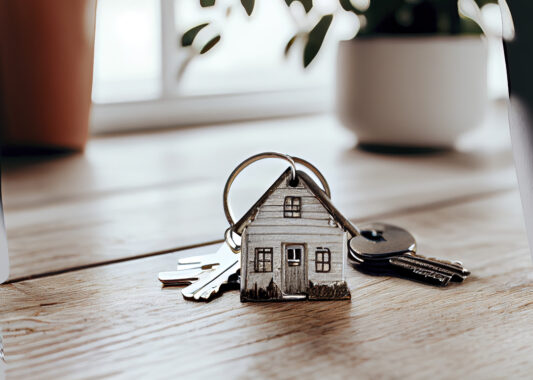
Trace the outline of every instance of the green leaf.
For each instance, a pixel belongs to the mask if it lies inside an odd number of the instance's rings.
[[[201,49],[200,54],[203,54],[207,52],[212,48],[220,41],[221,37],[220,35],[216,35],[216,36],[212,38],[209,42],[205,43],[207,44]]]
[[[201,7],[210,7],[215,5],[215,0],[200,0],[200,3]]]
[[[307,13],[312,9],[313,5],[313,0],[285,0],[285,1],[288,7],[289,6],[295,1],[296,1],[300,2],[303,6],[305,10],[306,14]]]
[[[368,9],[364,13],[366,20],[366,26],[359,31],[357,35],[372,35],[386,20],[391,18],[401,8],[406,5],[406,0],[388,0],[380,2],[371,1]],[[453,0],[448,0],[443,2],[440,0],[434,0],[432,3],[442,4],[443,3],[447,5],[450,3],[454,4],[457,2]]]
[[[255,2],[255,0],[241,0],[241,3],[245,10],[249,17],[251,15],[254,8]]]
[[[195,38],[200,31],[210,23],[205,23],[194,27],[190,29],[184,33],[181,39],[181,43],[182,47],[191,46]]]
[[[488,4],[498,4],[498,0],[475,0],[478,5],[480,8]]]
[[[296,40],[298,36],[299,35],[294,35],[287,43],[284,50],[284,55],[287,56],[288,56],[290,50]]]
[[[479,25],[475,22],[473,20],[462,17],[460,20],[460,33],[463,34],[468,34],[479,35],[483,34],[483,31]]]
[[[341,6],[345,11],[358,12],[358,11],[353,5],[350,0],[340,0],[339,2]]]
[[[327,32],[331,24],[333,17],[332,13],[328,15],[324,15],[313,29],[309,32],[308,36],[308,40],[304,49],[303,62],[304,67],[306,67],[311,63],[318,53],[321,47]]]

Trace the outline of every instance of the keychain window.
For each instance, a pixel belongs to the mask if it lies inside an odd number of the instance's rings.
[[[285,196],[284,207],[284,217],[287,218],[300,218],[301,216],[301,197],[297,197],[287,196],[286,198]]]
[[[316,257],[315,261],[316,265],[316,272],[330,272],[331,256],[330,249],[326,248],[319,247],[316,251]]]
[[[255,253],[255,272],[272,272],[272,260],[273,248],[256,248]]]

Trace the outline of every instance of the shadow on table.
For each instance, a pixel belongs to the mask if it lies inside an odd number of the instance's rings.
[[[247,330],[247,340],[262,343],[260,349],[269,351],[267,362],[254,359],[252,373],[275,373],[275,368],[269,368],[273,362],[282,361],[289,367],[294,366],[295,369],[306,366],[305,358],[312,358],[313,361],[320,360],[331,362],[332,357],[352,357],[357,360],[356,352],[351,353],[343,352],[349,343],[357,339],[353,337],[357,334],[356,319],[352,314],[353,303],[349,301],[304,301],[300,302],[247,303],[245,307],[249,313],[249,323],[256,326]]]
[[[407,165],[420,164],[425,163],[430,164],[436,168],[449,168],[467,170],[482,170],[504,168],[509,167],[513,165],[512,149],[500,149],[492,151],[483,150],[468,152],[450,149],[439,149],[421,148],[417,150],[403,150],[401,148],[396,152],[389,151],[385,153],[381,151],[364,149],[351,149],[345,150],[341,156],[343,160],[353,161],[364,160],[387,161],[393,160],[397,163],[404,163]]]

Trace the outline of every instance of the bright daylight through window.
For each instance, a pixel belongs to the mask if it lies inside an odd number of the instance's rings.
[[[359,20],[355,15],[338,11],[339,3],[327,0],[315,0],[311,11],[307,15],[301,3],[295,0],[289,8],[283,0],[256,1],[253,14],[248,16],[238,0],[217,0],[214,7],[202,8],[198,0],[99,0],[97,12],[93,97],[94,104],[92,126],[93,132],[208,123],[329,111],[333,106],[337,45],[334,41],[351,38],[359,29]],[[310,29],[326,13],[336,13],[324,43],[317,57],[306,70],[302,66],[302,40],[294,44],[286,58],[284,52],[286,44],[297,31]],[[178,73],[190,56],[190,49],[180,47],[181,37],[186,30],[208,21],[212,33],[221,33],[221,41],[206,54],[192,59],[181,77]],[[489,62],[489,88],[499,94],[505,86],[505,79],[497,78],[502,69]],[[483,13],[497,28],[499,13],[487,8]],[[491,55],[501,54],[496,47]],[[490,62],[501,62],[500,57]]]

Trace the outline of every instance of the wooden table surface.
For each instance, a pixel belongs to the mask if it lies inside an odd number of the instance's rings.
[[[462,138],[457,150],[427,155],[396,156],[367,153],[354,149],[355,138],[330,115],[93,138],[84,154],[54,157],[43,160],[8,160],[4,166],[3,190],[12,268],[10,283],[0,286],[0,327],[3,333],[8,379],[135,378],[292,378],[448,378],[467,375],[471,378],[530,377],[533,370],[533,270],[526,239],[509,144],[505,109],[492,108],[487,126]],[[233,290],[207,304],[184,301],[178,288],[161,288],[156,276],[159,271],[172,270],[180,257],[213,251],[226,226],[221,201],[225,178],[243,158],[266,150],[286,152],[308,159],[324,172],[331,186],[333,203],[353,222],[377,220],[403,225],[417,237],[421,254],[461,260],[473,273],[465,283],[440,289],[395,278],[367,276],[347,267],[347,279],[352,295],[352,301],[241,304],[238,292]],[[238,180],[231,198],[237,213],[243,213],[286,166],[273,160],[252,166]]]

